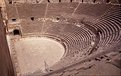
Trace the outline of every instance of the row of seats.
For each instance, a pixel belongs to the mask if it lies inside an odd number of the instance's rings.
[[[121,18],[120,13],[121,13],[120,6],[112,6],[106,13],[99,18],[95,24],[91,25],[89,26],[91,26],[95,29],[96,29],[98,34],[99,34],[100,39],[98,44],[96,45],[99,47],[96,52],[102,52],[110,50],[113,50],[114,47],[117,47],[118,44],[121,44],[121,32],[120,34],[121,28],[121,24],[120,26],[121,22]],[[70,58],[72,58],[72,57],[68,57],[66,58],[62,60],[61,60],[59,64],[55,65],[56,68],[53,69],[56,69],[58,67],[60,67],[61,69],[62,65],[64,69],[65,66],[63,65],[71,65],[69,64],[72,63],[72,65],[74,60],[73,59],[70,61]],[[90,37],[82,37],[82,41],[84,39],[86,39],[87,42],[89,40],[85,38],[92,38]],[[69,27],[71,27],[72,26],[68,27],[69,28],[71,29],[69,30],[72,30],[72,31],[69,31],[69,32],[73,33],[72,32],[76,31],[74,29],[74,31]],[[96,61],[99,60],[101,59],[95,58]],[[80,32],[80,34],[84,33],[85,32]],[[66,33],[68,32],[67,29],[65,33]],[[84,35],[89,35],[85,33]],[[84,52],[86,51],[82,51],[80,52]],[[76,55],[75,53],[72,55]],[[105,59],[108,60],[109,62],[109,59]],[[75,28],[76,27],[72,28],[75,29]],[[89,48],[88,46],[87,50]],[[72,37],[73,39],[73,34]],[[69,37],[71,38],[70,35]],[[82,34],[81,36],[83,36]],[[71,62],[69,63],[67,62],[69,62]],[[77,34],[76,35],[77,37]]]
[[[95,25],[92,26],[95,27],[100,35],[100,39],[99,44],[98,43],[99,48],[105,49],[109,49],[109,47],[107,46],[111,45],[112,46],[121,42],[121,37],[120,30],[121,32],[121,27],[120,22],[121,24],[121,19],[120,12],[121,14],[120,7],[121,6],[113,6],[110,10],[103,15]]]
[[[74,26],[70,24],[61,24],[59,25],[55,24],[55,25],[52,23],[48,23],[50,24],[47,24],[44,26],[42,31],[46,34],[56,36],[58,36],[61,40],[62,38],[67,45],[68,47],[68,54],[67,55],[73,54],[75,51],[76,50],[81,51],[82,53],[83,49],[85,49],[91,45],[91,41],[95,39],[92,39],[95,37],[91,36],[94,34],[89,30],[86,29],[88,28]]]

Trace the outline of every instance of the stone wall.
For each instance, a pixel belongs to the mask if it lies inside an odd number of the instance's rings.
[[[7,45],[7,41],[5,36],[5,27],[2,21],[2,16],[0,12],[0,76],[16,76],[14,75],[14,71],[12,66],[13,66],[11,61],[10,54],[9,54],[9,50]],[[0,11],[1,12],[1,11]]]

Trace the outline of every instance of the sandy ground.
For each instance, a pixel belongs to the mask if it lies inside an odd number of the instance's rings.
[[[24,38],[26,39],[22,39],[19,41],[15,42],[15,48],[16,52],[19,65],[21,73],[23,74],[30,73],[34,72],[38,70],[42,70],[42,72],[46,71],[44,70],[48,68],[57,62],[61,59],[64,53],[64,47],[59,43],[53,40],[46,38]]]

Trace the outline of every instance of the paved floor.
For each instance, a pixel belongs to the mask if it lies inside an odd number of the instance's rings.
[[[46,71],[44,70],[48,68],[57,62],[61,59],[64,53],[64,47],[59,43],[55,41],[48,38],[23,38],[25,39],[21,39],[20,41],[15,42],[15,48],[16,52],[19,65],[21,73],[22,74],[31,73],[36,71],[39,70]]]

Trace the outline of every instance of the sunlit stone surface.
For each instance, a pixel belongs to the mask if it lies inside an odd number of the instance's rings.
[[[64,47],[59,43],[51,39],[47,38],[24,38],[26,39],[22,39],[19,41],[15,42],[15,47],[17,54],[17,58],[18,60],[21,73],[22,74],[30,73],[34,72],[38,70],[42,70],[42,72],[45,71],[46,68],[48,68],[57,62],[61,59],[64,53]]]

